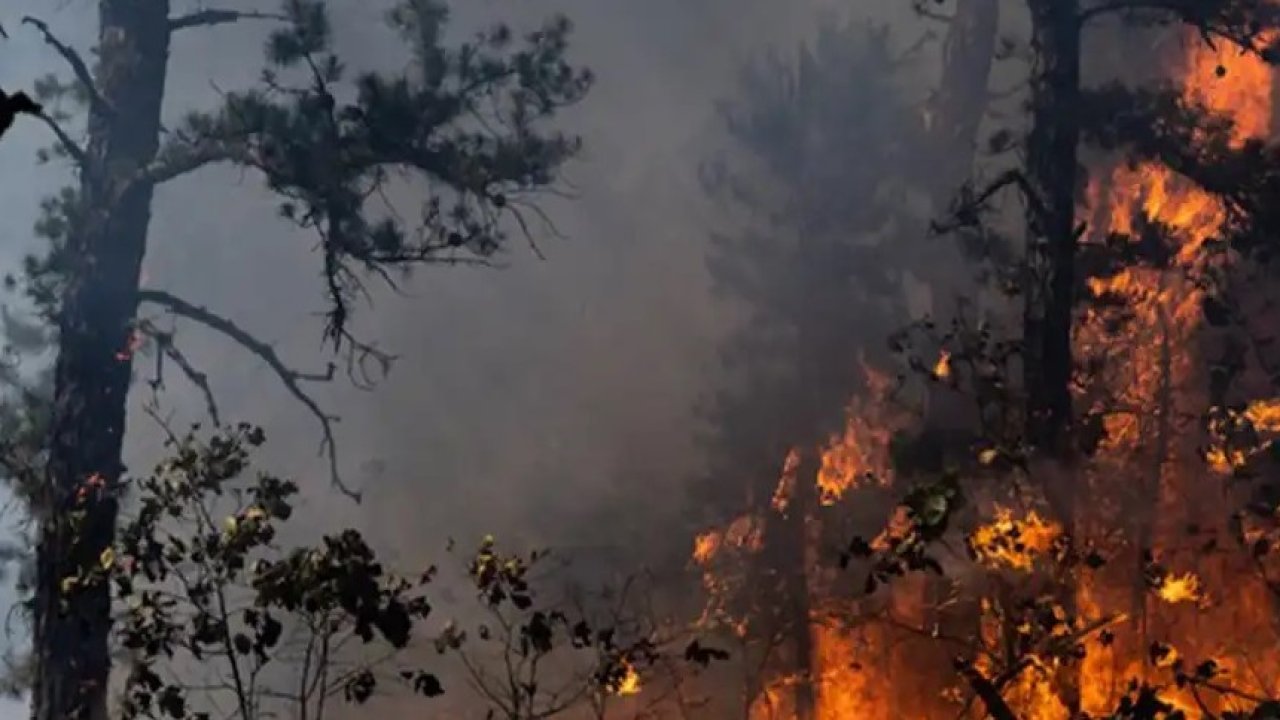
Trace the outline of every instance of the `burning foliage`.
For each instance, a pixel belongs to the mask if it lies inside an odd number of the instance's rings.
[[[1001,339],[1007,309],[959,314],[947,333],[925,319],[891,340],[910,382],[883,361],[865,368],[839,431],[789,450],[771,504],[750,514],[751,540],[725,555],[727,530],[705,534],[693,554],[716,611],[703,619],[730,628],[758,669],[743,700],[750,717],[812,719],[930,717],[1065,720],[1076,718],[1276,718],[1279,670],[1280,487],[1273,464],[1280,418],[1272,334],[1259,328],[1276,320],[1269,256],[1257,253],[1274,193],[1273,100],[1271,9],[1170,16],[1192,27],[1180,32],[1161,22],[1122,26],[1135,37],[1178,35],[1182,43],[1154,50],[1173,71],[1159,90],[1078,89],[1083,137],[1097,149],[1077,198],[1075,233],[1069,333],[1070,440],[1065,451],[1038,443],[1037,388],[1017,385],[1018,367],[1044,359],[1026,352],[1027,338]],[[1050,213],[1036,184],[1014,170],[983,192],[962,193],[955,226],[979,253],[996,296],[1019,301],[1035,291],[1024,260],[993,250],[1002,240],[983,220],[989,198],[1007,186],[1020,190],[1033,236]],[[939,430],[938,419],[949,412],[978,431],[949,436]],[[1064,89],[1037,87],[1041,100]]]

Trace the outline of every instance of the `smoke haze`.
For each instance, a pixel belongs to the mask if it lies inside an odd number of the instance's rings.
[[[185,352],[210,374],[224,418],[262,423],[269,431],[262,467],[301,478],[315,516],[360,527],[405,563],[431,560],[449,535],[465,542],[485,532],[502,532],[521,542],[588,544],[641,540],[654,521],[673,522],[682,500],[681,482],[698,469],[695,403],[714,379],[716,346],[731,317],[712,300],[703,263],[707,233],[717,222],[697,185],[697,164],[717,130],[714,102],[730,93],[738,62],[769,44],[786,49],[812,30],[818,10],[875,4],[806,0],[473,0],[455,3],[455,33],[502,18],[524,28],[557,11],[575,22],[570,57],[594,70],[598,82],[585,103],[569,112],[564,122],[585,137],[585,154],[568,172],[576,197],[546,205],[563,238],[542,237],[543,262],[516,241],[499,269],[427,268],[402,287],[402,294],[379,291],[374,306],[360,309],[356,332],[400,357],[390,377],[369,393],[341,383],[314,388],[322,404],[342,415],[337,434],[345,477],[365,490],[367,501],[357,508],[329,493],[317,426],[258,360],[231,344],[189,326],[178,336]],[[164,288],[225,315],[271,343],[288,362],[302,368],[323,368],[320,270],[310,239],[276,218],[275,202],[254,176],[216,167],[160,189],[146,265],[147,285]],[[253,25],[194,32],[174,43],[166,121],[217,102],[217,91],[243,88],[256,80],[265,28]],[[11,1],[2,20],[13,39],[0,45],[0,88],[28,88],[40,74],[64,70],[55,54],[17,21],[26,13],[41,15],[62,36],[82,49],[91,46],[97,12],[87,0],[50,3]],[[6,177],[0,204],[8,219],[1,258],[9,267],[30,247],[38,200],[69,178],[57,165],[32,170],[34,151],[50,140],[39,124],[21,121],[0,146]],[[387,0],[331,0],[341,53],[351,70],[402,68],[407,51],[382,24]],[[159,435],[151,421],[135,410],[129,436],[130,467],[143,471],[157,456]],[[202,397],[173,373],[163,400],[179,424],[198,417]],[[858,8],[854,12],[884,16],[886,8]],[[265,7],[241,0],[220,7]]]

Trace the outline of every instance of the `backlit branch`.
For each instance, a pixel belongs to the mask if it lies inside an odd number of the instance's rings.
[[[156,305],[175,315],[198,323],[230,339],[267,364],[284,386],[286,390],[316,418],[322,433],[321,451],[327,458],[332,482],[339,491],[356,501],[360,501],[360,493],[347,487],[340,477],[333,425],[339,418],[324,410],[300,385],[304,382],[327,382],[333,379],[335,368],[331,363],[323,373],[304,373],[288,367],[270,345],[258,339],[231,320],[165,291],[155,290],[139,290],[139,302]]]
[[[54,48],[59,54],[71,67],[77,79],[83,86],[90,101],[90,106],[93,111],[105,114],[110,108],[99,92],[89,68],[77,51],[64,43],[55,36],[45,22],[30,16],[25,16],[22,22],[33,26],[42,34],[45,42]]]
[[[937,233],[945,233],[973,225],[979,215],[987,206],[991,199],[1005,189],[1011,187],[1017,188],[1035,216],[1040,219],[1046,215],[1045,207],[1039,195],[1023,173],[1017,169],[1010,169],[1001,174],[980,191],[975,191],[971,188],[964,188],[950,214],[950,219],[946,222],[934,221],[931,228]]]
[[[1264,31],[1280,23],[1280,10],[1255,1],[1223,0],[1207,3],[1203,0],[1105,0],[1081,11],[1076,18],[1081,26],[1104,15],[1127,13],[1132,14],[1145,12],[1172,21],[1177,21],[1197,30],[1208,44],[1212,45],[1215,37],[1236,45],[1249,52],[1264,54],[1268,50],[1257,43],[1265,37]]]
[[[1135,160],[1158,162],[1224,201],[1234,221],[1225,230],[1233,243],[1243,243],[1255,250],[1274,253],[1275,228],[1280,227],[1280,216],[1275,212],[1276,198],[1280,198],[1280,174],[1274,170],[1280,147],[1253,139],[1237,149],[1229,142],[1234,126],[1230,120],[1168,92],[1135,92],[1114,84],[1089,93],[1082,107],[1082,126],[1086,140],[1105,150],[1122,150]]]
[[[282,14],[256,11],[239,11],[220,9],[206,9],[179,16],[170,19],[168,26],[171,32],[194,27],[206,27],[232,23],[249,19],[257,19],[283,21],[289,20]]]

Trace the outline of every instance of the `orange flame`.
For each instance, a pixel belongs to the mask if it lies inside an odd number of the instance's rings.
[[[1115,233],[1136,237],[1143,222],[1158,222],[1178,239],[1168,268],[1132,266],[1114,275],[1088,279],[1091,293],[1118,298],[1133,317],[1124,332],[1116,332],[1106,309],[1091,309],[1078,325],[1073,344],[1080,357],[1102,356],[1105,375],[1097,383],[1104,393],[1082,381],[1077,389],[1080,408],[1101,414],[1105,433],[1097,457],[1079,480],[1087,501],[1072,518],[1051,518],[1036,511],[1019,514],[997,504],[989,521],[969,534],[968,544],[979,563],[988,570],[1019,573],[1018,582],[1036,582],[1040,559],[1053,552],[1068,535],[1091,544],[1111,542],[1130,555],[1180,538],[1189,520],[1222,509],[1220,487],[1206,488],[1199,458],[1204,437],[1182,417],[1201,417],[1205,408],[1202,306],[1214,259],[1206,246],[1229,217],[1223,203],[1160,165],[1121,166],[1090,188],[1090,209],[1099,220],[1094,237]],[[1145,595],[1132,563],[1122,562],[1079,580],[1074,602],[1082,623],[1127,616],[1136,609],[1151,626],[1130,633],[1167,632],[1196,638],[1180,649],[1149,658],[1145,634],[1129,644],[1092,641],[1077,674],[1084,713],[1108,715],[1131,679],[1147,679],[1154,666],[1168,668],[1181,654],[1203,660],[1234,643],[1264,677],[1280,677],[1276,637],[1253,629],[1274,624],[1267,596],[1245,582],[1218,582],[1232,567],[1214,556],[1184,573],[1163,576]],[[763,689],[752,699],[752,720],[796,718],[795,688],[805,683],[813,690],[816,720],[886,720],[902,717],[939,717],[936,702],[968,703],[968,689],[943,690],[895,673],[926,674],[918,661],[885,626],[848,627],[827,618],[858,610],[857,601],[839,599],[806,550],[796,561],[808,592],[810,657],[802,658],[810,676],[781,671],[763,679]],[[802,447],[788,453],[770,504],[777,514],[798,512],[810,531],[807,541],[817,547],[823,520],[819,509],[894,483],[889,449],[900,419],[889,409],[891,378],[868,368],[866,390],[847,406],[844,425],[820,447],[820,465],[807,477],[801,475]],[[1190,38],[1181,79],[1186,97],[1235,118],[1233,143],[1271,132],[1271,69],[1258,59]],[[1002,691],[1021,719],[1064,720],[1071,715],[1056,690],[1054,675],[1063,669],[1060,660],[1037,656]],[[727,577],[709,568],[734,553],[755,552],[765,543],[763,511],[698,537],[693,553],[711,595],[722,593]],[[1214,469],[1236,470],[1264,447],[1234,448],[1223,437],[1230,422],[1247,421],[1258,434],[1280,436],[1280,399],[1251,401],[1214,432],[1206,455]],[[903,582],[878,596],[894,618],[924,618],[922,585]],[[912,532],[909,514],[899,507],[869,546],[878,552],[894,547],[893,539]],[[983,595],[981,634],[990,647],[999,647],[996,624],[988,621],[999,605]],[[1185,692],[1171,688],[1163,698],[1193,719],[1203,712]],[[930,370],[937,381],[954,377],[953,356],[944,349]],[[1233,595],[1215,604],[1207,602],[1205,588],[1223,586]],[[1002,451],[990,447],[977,453],[980,465],[995,466]],[[991,658],[979,655],[974,666],[991,677],[1000,672]],[[818,508],[796,508],[808,487],[816,487]],[[915,698],[895,693],[911,682],[921,683]],[[745,639],[745,620],[733,625]],[[1237,665],[1228,658],[1218,661],[1226,669]]]
[[[1059,524],[1046,520],[1033,510],[1023,518],[1018,520],[1008,508],[997,507],[994,521],[977,529],[970,537],[970,546],[981,562],[992,567],[1002,567],[1029,572],[1038,558],[1048,553],[1063,532]]]
[[[619,696],[628,696],[635,695],[641,692],[642,688],[642,684],[640,675],[631,663],[623,659],[622,664],[623,676],[618,683],[615,694]]]

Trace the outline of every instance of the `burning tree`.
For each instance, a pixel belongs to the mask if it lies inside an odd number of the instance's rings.
[[[915,388],[965,398],[945,411],[972,433],[947,438],[909,415],[904,423],[887,400],[855,399],[845,438],[872,439],[846,455],[852,478],[889,468],[901,499],[887,523],[847,545],[841,563],[855,568],[856,592],[841,597],[838,585],[810,584],[805,590],[865,618],[863,629],[819,630],[813,615],[803,618],[811,642],[798,682],[840,688],[782,705],[786,717],[934,717],[945,712],[1001,718],[1274,717],[1276,644],[1274,447],[1276,382],[1271,347],[1277,154],[1272,139],[1273,62],[1280,10],[1259,2],[1026,2],[1031,24],[1027,127],[996,132],[991,144],[1019,150],[1017,164],[961,192],[942,228],[979,253],[1000,302],[968,305],[942,328],[926,319],[891,337]],[[1129,57],[1150,57],[1152,72],[1099,67],[1084,60],[1087,41],[1122,41]],[[772,539],[745,524],[700,542],[700,550],[734,546],[768,556]],[[829,468],[785,463],[781,486],[819,494],[830,482]],[[908,650],[910,679],[889,659],[910,636],[946,650],[955,662],[941,669],[924,650]],[[1024,214],[1017,221],[993,203],[1014,189]],[[846,495],[864,509],[884,493],[858,488]],[[941,576],[942,594],[922,594],[917,576]],[[821,648],[841,636],[849,650],[832,654]],[[802,539],[811,554],[822,549],[820,537]],[[907,699],[889,690],[906,682],[912,689]]]
[[[1016,336],[993,343],[993,329],[958,327],[936,340],[964,359],[963,383],[978,401],[1016,409],[973,451],[976,461],[953,470],[953,476],[1016,478],[1017,486],[987,485],[933,497],[934,517],[909,506],[911,521],[874,563],[897,573],[930,558],[924,546],[947,535],[947,522],[963,518],[961,498],[980,501],[969,528],[994,505],[1003,548],[1020,554],[1035,549],[1041,560],[1012,566],[1035,579],[1015,594],[984,582],[979,636],[989,650],[960,654],[961,674],[993,717],[1063,717],[1112,712],[1119,702],[1124,717],[1265,713],[1277,691],[1266,678],[1273,638],[1241,622],[1274,628],[1274,611],[1248,565],[1260,548],[1239,525],[1242,489],[1213,474],[1236,463],[1217,439],[1242,416],[1254,431],[1266,429],[1256,376],[1249,391],[1238,382],[1250,374],[1240,333],[1248,322],[1230,323],[1220,309],[1239,291],[1266,294],[1258,272],[1268,261],[1255,235],[1267,213],[1234,200],[1269,171],[1212,166],[1218,153],[1254,155],[1271,130],[1270,38],[1280,17],[1269,5],[1218,3],[1032,3],[1031,128],[1023,144],[1026,161],[977,191],[962,195],[957,212],[960,226],[977,227],[980,210],[999,188],[1016,187],[1025,208],[1025,253],[996,270],[1023,309]],[[1117,33],[1139,47],[1176,35],[1182,42],[1151,49],[1176,75],[1090,89],[1082,72],[1082,33],[1114,14]],[[1036,513],[1017,520],[1002,515],[997,498],[1047,513],[1054,542],[1034,544]],[[971,554],[983,559],[973,540],[992,535],[988,525],[969,535]],[[1175,136],[1179,150],[1160,155],[1151,147]],[[986,245],[1001,241],[986,223],[976,231]],[[1084,161],[1093,167],[1092,179],[1076,169]],[[1083,154],[1088,141],[1098,156]]]
[[[813,546],[838,534],[818,519],[853,486],[882,487],[881,479],[866,483],[867,461],[886,469],[887,453],[869,446],[889,436],[845,405],[856,394],[866,409],[885,399],[893,385],[887,352],[862,352],[870,338],[881,337],[909,319],[908,273],[940,279],[945,273],[918,272],[923,246],[889,241],[899,235],[923,234],[925,212],[908,208],[938,202],[969,174],[977,127],[987,107],[987,82],[996,40],[996,2],[963,2],[944,45],[945,74],[952,85],[929,97],[912,101],[904,81],[926,43],[898,52],[887,29],[827,22],[812,44],[800,47],[793,62],[773,54],[744,68],[739,99],[724,106],[731,151],[745,160],[710,164],[707,189],[731,211],[746,210],[742,232],[716,237],[709,265],[715,282],[726,294],[744,303],[749,319],[724,350],[726,386],[709,408],[713,466],[694,503],[716,529],[700,537],[695,553],[714,599],[711,616],[742,641],[741,663],[748,667],[742,701],[744,715],[780,701],[803,718],[812,716],[828,683],[822,672],[844,648],[825,646],[814,627],[857,623],[859,613],[820,601],[833,580],[823,572]],[[863,506],[866,521],[876,512],[874,502]]]
[[[58,137],[53,153],[73,165],[78,182],[48,202],[38,230],[51,241],[51,252],[31,260],[17,281],[51,327],[57,350],[47,413],[13,420],[33,429],[48,425],[47,441],[15,450],[5,464],[19,481],[39,525],[34,606],[35,718],[106,717],[111,595],[98,584],[64,604],[59,589],[63,580],[93,566],[113,542],[126,406],[137,352],[148,346],[210,396],[206,375],[181,351],[171,326],[178,320],[196,323],[238,344],[269,366],[319,424],[339,488],[330,414],[310,398],[306,384],[332,380],[334,367],[316,373],[297,370],[230,319],[162,289],[141,287],[141,273],[155,188],[214,164],[229,163],[257,171],[280,198],[281,216],[318,236],[328,314],[326,335],[357,381],[368,368],[385,370],[392,358],[351,334],[352,305],[370,275],[390,280],[389,271],[434,263],[482,262],[504,247],[512,222],[529,237],[530,196],[555,183],[558,170],[578,149],[577,139],[544,128],[547,120],[585,94],[591,78],[565,61],[569,23],[561,18],[522,38],[499,25],[452,49],[441,41],[446,9],[433,0],[399,2],[389,19],[417,60],[403,78],[366,74],[352,78],[332,49],[332,29],[323,0],[286,0],[273,12],[196,8],[184,13],[167,1],[100,0],[97,65],[92,68],[39,18],[25,19],[71,67],[72,82],[42,82],[38,99],[50,106],[63,96],[79,102],[88,115],[85,141],[63,129],[58,113],[41,114]],[[275,23],[260,87],[227,94],[211,109],[162,125],[161,116],[171,43],[203,28],[255,21]],[[370,197],[403,176],[429,185],[419,227],[405,226],[394,211],[386,218],[368,206]],[[65,519],[80,501],[83,518],[73,530]],[[87,499],[77,498],[89,477],[101,480]],[[40,392],[19,394],[38,405]]]

